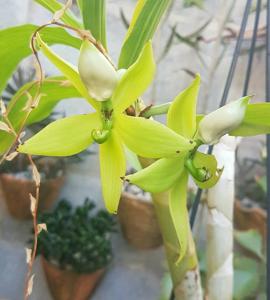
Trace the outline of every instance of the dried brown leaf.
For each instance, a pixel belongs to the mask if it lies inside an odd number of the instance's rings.
[[[25,248],[26,254],[26,261],[28,265],[31,261],[32,255],[32,250],[28,248]]]
[[[31,275],[31,276],[28,282],[27,291],[27,296],[31,295],[33,288],[33,282],[35,274]]]
[[[19,136],[19,140],[21,140],[26,134],[26,132],[24,131],[22,131]]]
[[[5,131],[10,133],[11,132],[12,132],[11,128],[4,122],[0,121],[0,130]]]
[[[27,111],[31,110],[31,106],[33,101],[33,98],[31,94],[27,91],[25,93],[27,97],[28,98],[26,103],[23,109],[21,110],[26,111]]]
[[[38,231],[38,235],[42,230],[47,231],[47,225],[44,223],[39,224],[37,225]]]
[[[33,180],[35,181],[36,185],[36,186],[40,186],[41,178],[37,168],[35,164],[32,164],[32,172]]]
[[[4,116],[6,115],[6,108],[5,104],[1,98],[0,103],[1,114]]]
[[[59,21],[62,17],[66,11],[68,9],[72,6],[73,0],[67,0],[66,4],[59,10],[54,13],[53,18],[53,22]]]
[[[11,153],[5,157],[5,160],[10,161],[12,161],[19,153],[16,151]]]
[[[37,107],[40,101],[43,96],[46,96],[46,94],[39,94],[33,101],[31,105],[31,109],[33,109]]]
[[[72,86],[71,82],[68,80],[63,80],[60,84],[60,86],[67,87],[68,87]]]
[[[33,216],[35,215],[36,206],[37,200],[32,194],[28,194],[30,195],[30,202],[31,200],[30,206],[30,210]]]

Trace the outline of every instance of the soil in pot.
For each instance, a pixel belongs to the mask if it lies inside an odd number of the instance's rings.
[[[27,219],[31,218],[29,193],[35,195],[35,184],[31,177],[32,176],[30,167],[25,159],[21,160],[13,160],[10,164],[6,164],[1,170],[0,177],[1,185],[4,198],[8,210],[12,216],[18,219]],[[61,188],[64,182],[64,167],[63,162],[53,159],[42,158],[35,161],[42,178],[40,190],[39,209],[41,211],[48,210],[58,196]]]
[[[93,273],[86,274],[81,274],[68,270],[63,270],[49,262],[42,256],[42,263],[45,274],[51,294],[54,300],[88,300],[104,274],[105,269],[100,269]]]
[[[154,205],[152,203],[150,194],[143,193],[140,189],[134,186],[129,186],[128,188],[126,187],[125,191],[122,193],[118,212],[118,216],[122,231],[125,238],[131,245],[138,249],[151,249],[156,248],[162,245],[162,238],[158,222],[155,213]]]

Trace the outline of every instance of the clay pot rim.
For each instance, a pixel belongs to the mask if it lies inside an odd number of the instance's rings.
[[[34,180],[25,178],[18,178],[13,174],[17,174],[15,173],[0,173],[0,179],[3,178],[4,178],[15,181],[20,182],[34,182]],[[52,182],[56,180],[60,180],[65,178],[66,174],[65,170],[63,170],[63,174],[60,175],[53,178],[50,178],[46,179],[46,178],[41,180],[42,183]]]
[[[153,201],[149,201],[144,199],[143,197],[135,195],[135,194],[129,192],[123,191],[122,190],[121,197],[121,198],[125,198],[127,200],[132,202],[134,206],[138,205],[139,206],[152,207],[153,205]],[[121,202],[121,199],[120,200]]]
[[[47,259],[45,257],[42,253],[41,256],[41,260],[46,263],[47,263],[56,268],[60,271],[73,273],[79,275],[86,275],[93,274],[99,272],[100,272],[104,273],[108,265],[105,266],[101,268],[94,270],[96,271],[88,272],[77,272],[77,271],[73,269],[69,269],[61,268],[60,267],[58,264],[54,263]]]

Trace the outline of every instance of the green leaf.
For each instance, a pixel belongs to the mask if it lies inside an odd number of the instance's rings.
[[[127,35],[122,47],[121,51],[118,65],[120,70],[122,68],[127,68],[134,63],[141,52],[143,47],[153,36],[161,19],[169,5],[171,4],[172,0],[146,0],[144,1],[140,1],[137,6],[134,13],[134,17],[131,23],[131,30],[128,30]]]
[[[139,16],[145,4],[146,0],[137,0],[137,3],[133,13],[133,15],[130,23],[125,37],[125,40],[129,37]]]
[[[53,13],[54,13],[62,9],[64,5],[55,0],[33,0],[45,8]],[[73,27],[78,28],[82,28],[82,26],[75,16],[70,10],[66,10],[61,19],[64,23]]]
[[[76,154],[86,149],[93,141],[91,134],[93,129],[100,128],[101,126],[100,118],[97,113],[92,114],[77,115],[58,120],[50,124],[23,144],[18,147],[18,151],[22,153],[27,153],[35,155],[58,156],[68,156]]]
[[[173,100],[172,104],[170,105],[167,117],[167,126],[173,130],[177,133],[185,137],[189,138],[193,138],[197,128],[196,121],[196,107],[200,84],[200,77],[201,76],[197,75],[193,82]]]
[[[73,87],[65,84],[65,78],[61,77],[48,77],[43,83],[40,91],[43,96],[41,98],[37,107],[31,112],[26,122],[26,126],[40,121],[48,117],[57,103],[61,100],[76,97],[81,97],[77,90]],[[11,123],[13,127],[17,132],[23,123],[23,120],[27,117],[27,112],[28,111],[24,110],[28,101],[28,97],[26,93],[27,91],[29,93],[29,97],[33,97],[36,93],[37,86],[33,84],[35,82],[30,82],[21,87],[17,93],[13,97],[9,103],[7,108],[8,118]],[[14,136],[0,131],[0,154],[4,153],[12,144],[14,141]]]
[[[181,151],[186,152],[194,147],[193,142],[191,145],[190,141],[179,135],[174,132],[165,126],[153,120],[146,119],[138,117],[132,117],[124,115],[119,115],[115,122],[115,127],[119,133],[127,147],[138,155],[144,157],[155,158],[168,157],[175,156],[175,157],[179,156]]]
[[[123,146],[119,137],[115,131],[113,130],[109,139],[105,143],[100,145],[100,172],[102,184],[102,190],[103,196],[107,210],[112,213],[116,213],[117,211],[123,184],[121,179],[125,174],[126,166],[125,162],[125,158]]]
[[[176,181],[181,175],[184,169],[184,157],[179,158],[163,158],[158,160],[149,166],[133,174],[126,176],[125,179],[129,182],[138,186],[144,190],[153,193],[158,193],[169,190],[175,183]]]
[[[31,36],[38,27],[34,25],[30,24],[9,28],[8,29],[0,30],[0,70],[1,68],[0,77],[0,94],[5,87],[8,80],[17,67],[20,61],[31,54],[31,50],[29,46]],[[55,44],[62,44],[73,47],[79,49],[81,44],[81,40],[72,36],[63,29],[61,28],[43,28],[40,34],[44,41],[50,45]]]
[[[230,135],[237,136],[252,136],[262,134],[269,134],[270,132],[270,103],[258,103],[254,104],[248,104],[245,116],[243,121],[240,126],[235,129],[229,133]]]
[[[170,213],[174,226],[177,236],[179,244],[179,256],[177,259],[176,264],[179,264],[184,256],[187,250],[188,241],[189,227],[189,223],[187,207],[187,194],[188,172],[184,171],[181,176],[169,192],[169,205]]]
[[[236,241],[243,247],[247,250],[251,252],[261,259],[264,260],[263,247],[262,237],[258,231],[254,230],[248,230],[246,231],[234,231],[234,236]]]
[[[86,29],[90,30],[95,39],[101,42],[101,43],[105,49],[107,48],[106,33],[106,0],[82,0],[82,13],[84,25],[85,29]]]
[[[152,46],[151,42],[148,42],[143,49],[142,52],[136,61],[126,72],[121,79],[113,95],[112,100],[114,104],[114,108],[116,112],[122,112],[136,101],[141,94],[145,91],[152,81],[154,77],[156,67],[154,59]]]
[[[80,10],[81,14],[82,13],[83,1],[84,0],[77,0],[76,3],[77,1],[77,5]]]
[[[202,183],[194,178],[193,179],[199,188],[203,189],[208,189],[212,187],[216,184],[219,179],[221,175],[223,170],[221,170],[217,169],[217,163],[216,159],[214,155],[205,154],[197,151],[194,157],[194,166],[197,168],[204,168],[210,172],[210,178]]]
[[[45,56],[67,77],[74,86],[80,93],[94,108],[98,108],[98,102],[97,102],[92,98],[90,96],[85,86],[82,81],[76,68],[68,62],[63,59],[50,49],[42,40],[38,34],[37,39],[37,41],[38,45],[42,51]]]
[[[251,298],[256,295],[259,287],[260,281],[259,275],[258,277],[259,269],[258,263],[254,260],[246,257],[236,257],[234,263],[234,300],[245,300]]]

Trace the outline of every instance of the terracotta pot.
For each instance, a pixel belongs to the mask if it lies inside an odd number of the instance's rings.
[[[150,249],[158,247],[162,245],[162,238],[158,222],[155,213],[154,206],[151,202],[147,202],[140,199],[138,197],[124,191],[122,194],[118,212],[118,216],[119,220],[122,230],[124,236],[129,243],[135,247],[139,249]]]
[[[32,218],[30,210],[30,204],[29,193],[35,194],[35,184],[32,180],[17,178],[11,174],[0,174],[0,178],[2,189],[3,194],[8,210],[12,216],[18,219],[27,219]],[[48,210],[56,199],[64,182],[64,176],[60,176],[53,179],[45,180],[41,182],[39,204],[39,211],[43,211]]]
[[[245,230],[254,229],[259,231],[264,239],[265,242],[266,240],[267,226],[267,214],[265,210],[261,208],[257,207],[246,207],[242,205],[240,201],[236,200],[235,202],[234,213],[234,225],[236,229],[241,230]]]
[[[95,288],[104,274],[105,269],[101,269],[93,273],[85,274],[79,274],[75,272],[67,270],[62,270],[57,267],[49,262],[42,256],[42,263],[45,274],[51,294],[54,300],[88,300],[90,296],[93,292]]]

